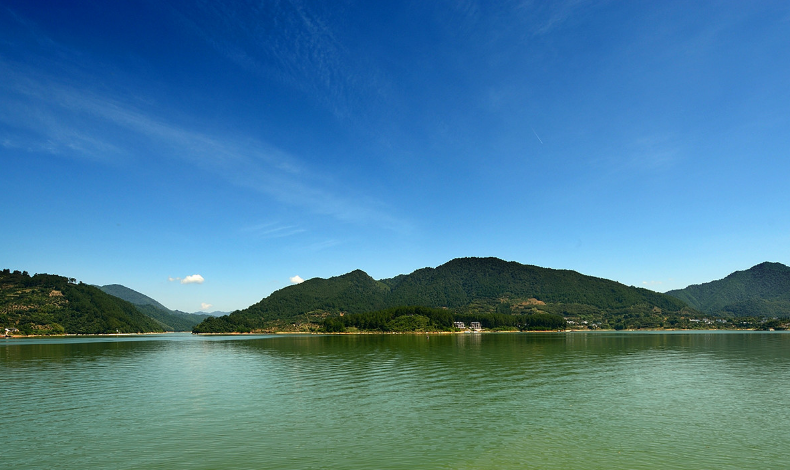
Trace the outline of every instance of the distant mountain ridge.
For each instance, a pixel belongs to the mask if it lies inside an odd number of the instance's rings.
[[[166,311],[172,311],[157,301],[143,294],[125,286],[118,284],[111,284],[98,287],[106,293],[123,299],[137,305],[151,305]]]
[[[651,321],[657,324],[663,321],[663,312],[678,313],[686,307],[685,301],[642,288],[630,287],[614,281],[584,275],[574,271],[549,269],[491,258],[457,258],[436,268],[424,268],[407,275],[377,281],[361,270],[326,279],[316,278],[278,290],[254,305],[226,316],[206,319],[192,331],[201,332],[248,331],[262,329],[268,325],[315,321],[343,313],[361,313],[408,305],[435,308],[447,308],[462,313],[505,313],[512,314],[551,313],[563,315],[608,315],[613,318],[638,315],[642,318],[654,317]]]
[[[175,312],[180,314],[195,315],[205,315],[210,317],[211,316],[220,316],[229,314],[231,312],[223,311],[199,312],[185,312],[178,310],[172,310]]]
[[[156,332],[165,330],[207,332],[254,331],[303,323],[315,325],[346,313],[363,313],[408,306],[447,309],[460,315],[493,314],[509,315],[554,314],[607,328],[688,328],[698,314],[749,317],[790,317],[790,267],[777,263],[765,262],[743,271],[736,271],[723,279],[668,292],[663,294],[568,270],[558,270],[505,261],[495,258],[458,258],[435,268],[422,268],[411,273],[377,281],[361,270],[326,279],[316,278],[278,290],[250,307],[220,317],[169,310],[156,300],[121,285],[91,286],[63,276],[0,270],[0,326],[26,334],[82,334]]]
[[[790,267],[780,263],[764,262],[746,270],[734,272],[723,279],[666,292],[666,294],[684,301],[694,308],[709,314],[729,315],[741,317],[748,316],[762,316],[766,317],[790,315]]]
[[[139,311],[157,321],[165,330],[172,331],[189,331],[206,318],[210,316],[209,314],[194,314],[171,310],[166,307],[157,301],[141,293],[127,287],[117,284],[112,284],[98,287],[104,292],[129,302],[135,305]]]

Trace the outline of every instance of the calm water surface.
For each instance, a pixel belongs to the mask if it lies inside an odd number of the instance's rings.
[[[234,468],[485,469],[489,468],[612,469],[788,468],[790,433],[790,334],[741,332],[478,334],[436,336],[410,335],[198,337],[186,334],[133,337],[0,340],[1,460],[6,468]]]

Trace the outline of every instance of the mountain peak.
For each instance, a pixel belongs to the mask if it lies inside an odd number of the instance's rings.
[[[790,271],[790,267],[778,262],[770,262],[766,261],[761,263],[754,266],[746,271],[757,270],[768,271],[766,270],[783,271]]]
[[[629,287],[614,281],[583,275],[574,271],[552,269],[506,261],[493,257],[482,258],[470,257],[454,259],[436,268],[424,268],[395,278],[376,281],[360,269],[328,279],[314,278],[298,285],[281,289],[248,308],[224,317],[209,319],[194,329],[199,332],[242,331],[262,330],[273,325],[298,326],[306,321],[320,322],[327,317],[368,312],[404,306],[451,309],[464,314],[484,314],[496,312],[506,314],[555,313],[561,315],[585,315],[595,319],[614,318],[625,310],[651,316],[655,311],[678,312],[686,306],[683,302],[660,293]],[[638,325],[653,325],[657,320],[653,320]]]
[[[702,284],[688,286],[684,289],[669,291],[667,294],[685,301],[693,307],[710,314],[722,313],[740,316],[766,316],[787,315],[790,311],[790,267],[777,262],[764,262],[742,271],[736,271],[722,279]]]

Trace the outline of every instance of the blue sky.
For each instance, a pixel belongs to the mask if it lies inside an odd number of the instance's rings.
[[[627,2],[574,0],[551,2],[356,2],[245,1],[235,2],[48,2],[0,0],[0,183],[3,189],[1,265],[14,269],[61,274],[92,284],[120,283],[183,311],[240,309],[299,278],[330,277],[360,268],[379,280],[465,256],[490,256],[552,268],[567,269],[661,291],[713,280],[764,261],[790,262],[790,5],[786,2]]]

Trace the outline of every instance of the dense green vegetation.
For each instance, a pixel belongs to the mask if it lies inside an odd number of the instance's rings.
[[[139,311],[145,315],[154,319],[165,331],[191,331],[193,327],[210,316],[206,314],[193,314],[170,310],[160,303],[153,299],[132,289],[116,284],[98,287],[104,292],[134,304]]]
[[[169,311],[169,309],[157,301],[139,292],[119,284],[109,284],[111,285],[98,286],[102,291],[106,293],[122,299],[136,305],[152,305],[162,310]]]
[[[687,303],[692,307],[708,314],[731,317],[783,317],[790,316],[790,268],[782,264],[765,262],[747,270],[734,272],[723,279],[703,284],[690,286],[684,289],[669,291],[668,295],[675,297]]]
[[[0,273],[0,326],[26,334],[86,334],[192,330],[197,333],[272,331],[432,331],[453,330],[453,322],[479,322],[487,329],[638,329],[671,328],[677,329],[716,328],[787,329],[790,319],[790,268],[778,263],[764,263],[747,270],[734,273],[722,280],[669,292],[670,296],[570,271],[548,269],[490,258],[464,258],[454,260],[436,268],[425,268],[410,274],[377,281],[360,270],[328,279],[314,279],[277,291],[249,308],[219,317],[171,311],[149,297],[119,285],[102,286],[102,290],[62,276],[5,270]]]
[[[192,314],[169,310],[163,310],[151,305],[134,305],[143,314],[156,320],[166,331],[185,332],[191,331],[194,326],[210,316],[206,314]]]
[[[225,316],[206,319],[192,330],[198,333],[243,332],[273,330],[315,330],[328,319],[382,311],[407,305],[451,310],[458,316],[500,315],[509,322],[500,326],[516,328],[523,323],[523,317],[539,314],[560,316],[591,327],[660,328],[673,321],[679,323],[696,315],[682,300],[644,289],[626,286],[613,281],[583,275],[573,271],[548,269],[490,258],[460,258],[435,268],[424,268],[410,274],[377,281],[360,270],[328,279],[314,279],[276,291],[251,307]],[[437,329],[441,324],[432,320]]]
[[[616,309],[644,303],[664,309],[678,310],[685,305],[677,300],[646,289],[631,287],[609,280],[583,275],[574,271],[550,269],[504,261],[494,258],[459,258],[451,261],[435,269],[427,268],[416,271],[402,279],[392,291],[391,302],[397,304],[437,305],[452,308],[465,308],[480,299],[528,299],[533,298],[546,303],[587,305],[601,309]]]
[[[157,322],[141,313],[130,303],[107,294],[95,287],[61,276],[46,274],[37,274],[31,277],[27,272],[13,271],[6,269],[0,272],[0,328],[16,329],[21,334],[49,335],[56,334],[91,334],[157,332],[164,330]]]
[[[361,313],[386,308],[385,298],[389,292],[389,286],[374,280],[364,272],[357,270],[341,276],[325,279],[316,278],[276,291],[266,298],[242,311],[237,311],[225,316],[208,318],[192,329],[197,333],[246,332],[265,329],[285,329],[298,323],[311,324],[315,322],[320,323],[326,316],[342,312]]]
[[[548,330],[564,329],[566,325],[565,319],[558,315],[540,313],[524,315],[516,315],[496,313],[478,314],[458,314],[447,309],[441,309],[413,306],[408,307],[398,307],[372,312],[325,318],[322,325],[322,331],[329,332],[343,332],[352,329],[368,331],[397,332],[424,331],[454,331],[454,322],[462,322],[467,326],[474,322],[480,322],[483,327],[489,329]]]

